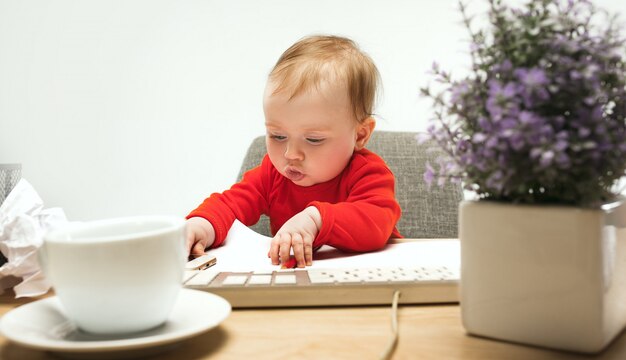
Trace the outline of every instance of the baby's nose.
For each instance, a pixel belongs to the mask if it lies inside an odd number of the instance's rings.
[[[303,157],[303,153],[301,150],[296,144],[292,143],[288,143],[286,147],[284,155],[286,159],[293,160],[302,160],[304,156]]]

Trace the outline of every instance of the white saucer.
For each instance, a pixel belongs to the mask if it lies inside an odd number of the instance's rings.
[[[223,298],[207,292],[187,289],[182,289],[175,305],[167,321],[162,325],[150,330],[131,334],[106,336],[91,334],[79,330],[64,316],[58,297],[51,297],[23,305],[10,311],[0,319],[0,332],[9,340],[27,347],[56,352],[67,353],[98,353],[114,351],[126,351],[152,347],[161,347],[188,338],[206,331],[218,325],[227,318],[231,311],[231,305]]]

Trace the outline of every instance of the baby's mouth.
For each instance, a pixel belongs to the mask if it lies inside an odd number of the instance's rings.
[[[298,170],[294,168],[287,168],[285,171],[285,176],[292,181],[295,182],[302,180],[305,176],[305,174]]]

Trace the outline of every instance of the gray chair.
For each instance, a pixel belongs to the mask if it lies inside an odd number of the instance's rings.
[[[375,131],[366,147],[383,158],[396,177],[396,196],[402,210],[402,216],[397,226],[401,234],[408,238],[456,238],[458,229],[458,204],[463,198],[461,185],[448,183],[442,189],[435,184],[429,189],[423,179],[426,161],[430,161],[434,165],[439,152],[428,142],[419,145],[416,139],[417,132],[403,132]],[[254,139],[247,152],[238,176],[238,181],[242,178],[244,173],[259,164],[266,152],[265,137],[261,136]],[[269,226],[269,220],[266,216],[262,216],[259,222],[250,228],[264,235],[270,235]]]

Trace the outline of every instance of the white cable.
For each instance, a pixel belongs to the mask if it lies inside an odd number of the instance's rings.
[[[380,360],[386,360],[390,358],[394,351],[398,340],[398,331],[397,312],[398,302],[400,294],[400,290],[396,290],[393,295],[391,317],[392,337],[389,342],[386,349],[380,356]]]

